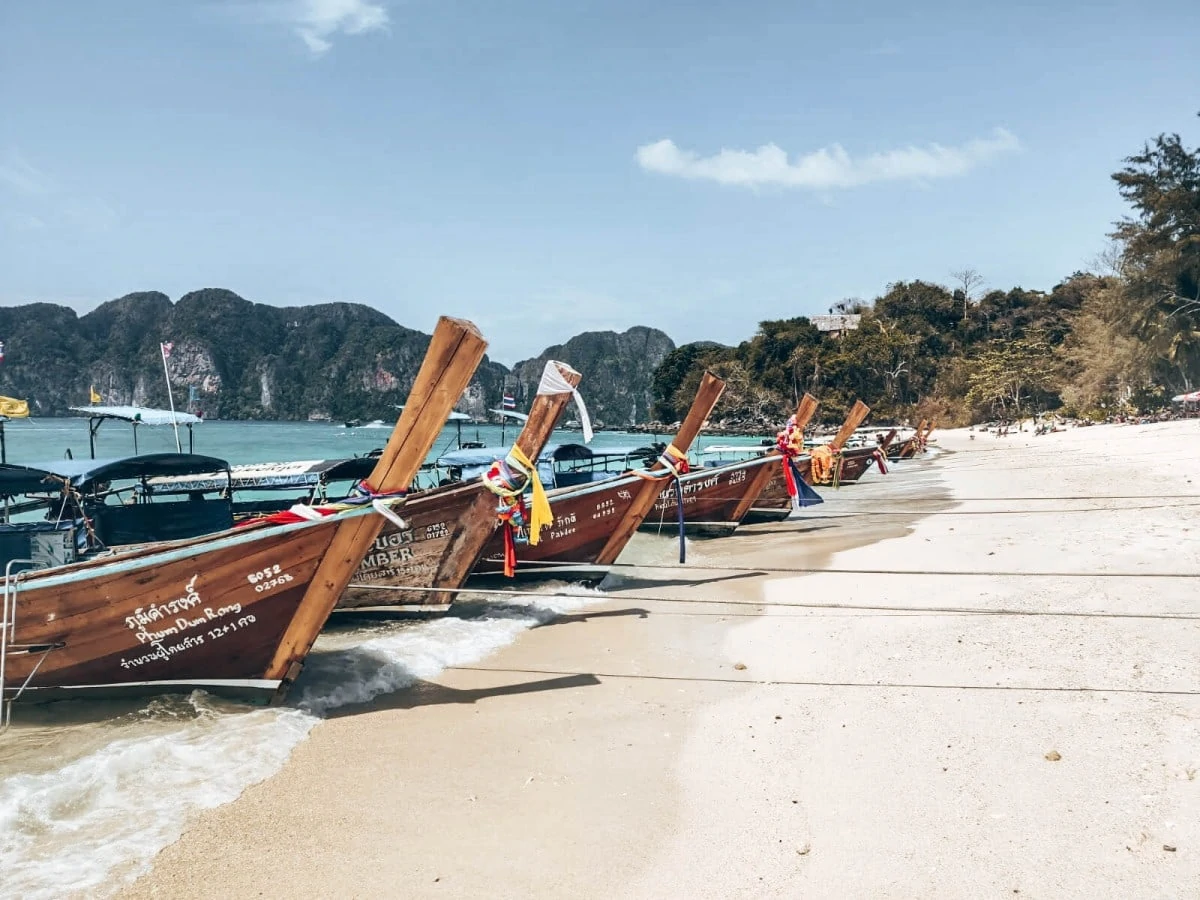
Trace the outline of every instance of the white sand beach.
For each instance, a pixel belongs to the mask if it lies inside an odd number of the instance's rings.
[[[1200,620],[1200,601],[1196,579],[1161,576],[1200,571],[1200,421],[1142,426],[1098,426],[1042,436],[940,433],[937,445],[950,451],[827,493],[828,501],[783,523],[744,529],[729,539],[692,544],[690,569],[622,568],[605,600],[526,633],[482,662],[333,716],[316,727],[279,772],[230,803],[202,814],[123,895],[133,897],[786,897],[790,898],[1185,897],[1200,893]]]

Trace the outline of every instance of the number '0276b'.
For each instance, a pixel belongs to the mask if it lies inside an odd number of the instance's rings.
[[[266,567],[262,570],[250,574],[246,577],[251,584],[255,584],[263,580],[279,574],[281,571],[281,566],[277,564]]]

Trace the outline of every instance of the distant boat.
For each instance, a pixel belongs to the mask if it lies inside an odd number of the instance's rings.
[[[344,421],[344,428],[358,428],[361,424],[361,420],[357,419],[352,419]]]

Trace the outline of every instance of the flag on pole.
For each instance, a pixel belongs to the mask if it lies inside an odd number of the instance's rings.
[[[174,346],[173,342],[164,342],[160,345],[162,353],[164,359],[168,359]]]
[[[505,392],[502,397],[502,409],[507,410],[516,410],[516,399],[511,393]]]
[[[90,403],[94,405],[102,402],[102,397],[95,389],[93,384],[90,388]]]
[[[0,362],[4,362],[5,352],[5,346],[3,341],[0,341]]]

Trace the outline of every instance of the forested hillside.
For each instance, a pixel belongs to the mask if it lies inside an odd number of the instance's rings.
[[[1056,409],[1083,417],[1152,411],[1168,406],[1172,395],[1195,389],[1200,381],[1200,149],[1188,150],[1177,135],[1159,135],[1112,176],[1131,213],[1113,227],[1110,246],[1087,271],[1074,272],[1048,290],[983,288],[983,278],[971,268],[953,273],[946,284],[931,281],[896,282],[872,301],[847,300],[830,312],[862,314],[855,329],[822,334],[806,317],[761,322],[757,334],[734,348],[708,344],[683,345],[668,355],[654,377],[655,414],[665,422],[675,421],[684,413],[702,371],[708,367],[730,383],[718,410],[718,418],[768,429],[781,420],[805,390],[820,396],[825,420],[839,420],[856,398],[866,399],[879,419],[915,419],[932,416],[949,425]]]

